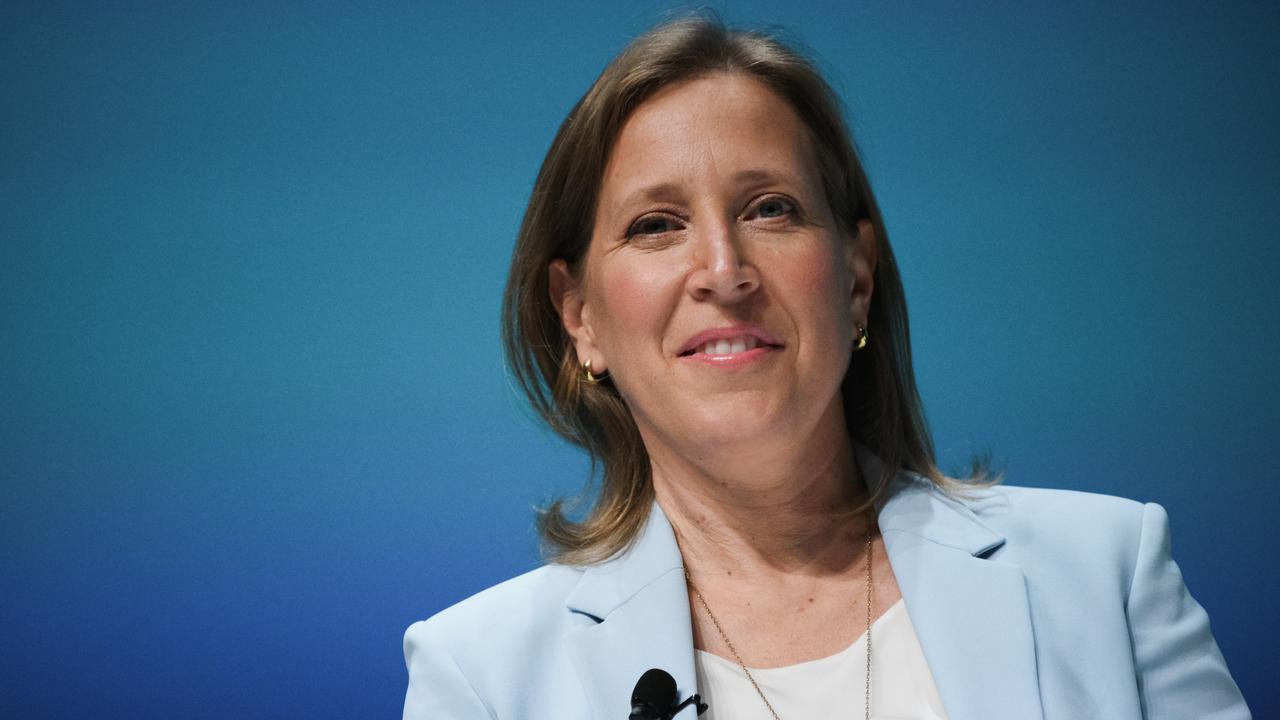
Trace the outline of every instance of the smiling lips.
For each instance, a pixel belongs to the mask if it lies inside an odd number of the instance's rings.
[[[757,339],[752,336],[740,336],[729,339],[724,338],[707,342],[698,352],[707,355],[723,355],[736,354],[756,348],[758,343]]]
[[[679,356],[683,359],[705,362],[721,367],[744,365],[782,347],[781,343],[759,329],[739,326],[739,327],[716,329],[697,334],[685,343]]]

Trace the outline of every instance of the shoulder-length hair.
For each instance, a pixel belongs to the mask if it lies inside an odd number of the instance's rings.
[[[827,201],[842,230],[855,234],[858,220],[869,220],[875,231],[877,261],[867,331],[871,341],[864,351],[854,353],[841,387],[849,435],[878,455],[887,471],[910,470],[946,488],[956,484],[936,467],[934,451],[913,374],[905,295],[881,216],[843,118],[837,96],[809,60],[780,41],[762,33],[729,29],[712,19],[697,17],[663,23],[632,42],[610,63],[562,123],[538,174],[515,246],[502,306],[502,342],[510,370],[534,409],[555,432],[586,451],[603,473],[598,497],[581,522],[570,519],[560,498],[539,512],[539,527],[547,560],[569,564],[588,564],[605,560],[625,548],[645,523],[654,496],[649,458],[629,409],[611,382],[588,383],[550,295],[548,269],[552,260],[563,259],[576,274],[590,241],[598,195],[609,153],[626,119],[644,101],[665,86],[718,72],[744,74],[764,84],[790,103],[812,135]],[[865,478],[873,494],[859,510],[865,510],[887,489],[887,478]]]

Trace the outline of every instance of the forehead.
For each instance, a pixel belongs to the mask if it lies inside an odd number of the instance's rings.
[[[601,194],[602,203],[617,202],[632,188],[657,183],[700,182],[745,171],[782,175],[807,184],[817,179],[809,132],[789,102],[761,82],[746,75],[721,72],[668,86],[643,102],[627,119],[614,145],[606,167]]]

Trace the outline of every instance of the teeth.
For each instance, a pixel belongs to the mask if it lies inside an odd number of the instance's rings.
[[[754,349],[759,345],[755,337],[745,336],[747,337],[724,338],[707,342],[700,350],[704,355],[727,355],[740,353]]]

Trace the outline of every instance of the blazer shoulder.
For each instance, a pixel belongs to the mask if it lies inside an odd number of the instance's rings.
[[[1079,542],[1088,542],[1089,538],[1097,538],[1112,544],[1125,541],[1136,542],[1139,538],[1144,515],[1149,507],[1158,505],[1110,495],[1070,490],[1001,485],[976,490],[962,500],[979,519],[993,528],[1014,538],[1033,532],[1043,536],[1059,536]]]
[[[425,620],[413,624],[409,631],[433,636],[449,645],[473,646],[477,639],[490,637],[505,628],[520,629],[525,633],[536,624],[535,620],[556,617],[563,613],[565,599],[581,577],[583,570],[570,566],[549,564],[496,584],[438,612]]]
[[[555,678],[570,676],[563,657],[563,639],[572,624],[591,622],[568,611],[564,601],[583,573],[580,569],[561,565],[547,565],[490,587],[423,620],[413,623],[404,633],[403,650],[409,677],[404,718],[458,717],[504,717],[517,710],[520,702],[558,688]],[[538,701],[552,702],[548,696]]]
[[[1144,538],[1144,529],[1153,517],[1165,517],[1164,510],[1158,505],[1109,495],[1077,491],[1000,485],[975,492],[965,503],[978,520],[1005,538],[1006,543],[993,557],[1020,560],[1033,560],[1049,574],[1064,573],[1063,579],[1102,575],[1109,578],[1111,589],[1125,595],[1133,579]]]

